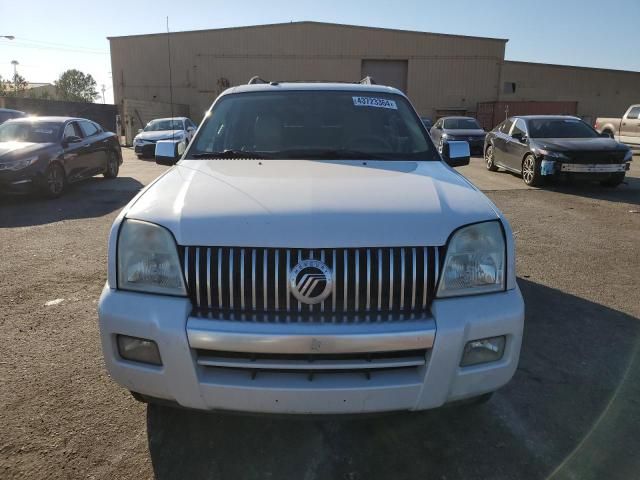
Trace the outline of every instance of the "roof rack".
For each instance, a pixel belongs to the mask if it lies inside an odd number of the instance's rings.
[[[376,83],[374,79],[370,76],[366,76],[358,82],[361,84],[364,85],[375,85]]]

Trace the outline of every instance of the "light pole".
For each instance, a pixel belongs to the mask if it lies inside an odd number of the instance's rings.
[[[14,93],[17,97],[17,90],[18,92],[17,83],[17,65],[20,63],[16,60],[12,60],[11,63],[13,65],[14,71]]]

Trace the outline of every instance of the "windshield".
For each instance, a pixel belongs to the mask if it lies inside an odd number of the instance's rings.
[[[581,120],[568,118],[569,119],[533,119],[528,121],[529,134],[531,138],[593,138],[598,137],[597,132],[592,128]]]
[[[183,124],[182,120],[160,119],[162,120],[153,120],[147,124],[147,125],[143,130],[147,132],[152,131],[177,130],[183,130]]]
[[[475,119],[469,118],[456,118],[454,119],[448,119],[444,120],[443,127],[445,129],[457,130],[472,129],[482,129],[478,123]]]
[[[426,135],[418,117],[406,99],[400,95],[375,92],[364,94],[360,91],[282,91],[232,94],[224,97],[215,105],[211,114],[206,120],[186,157],[201,157],[225,151],[260,154],[264,158],[362,158],[439,160],[434,147]]]
[[[56,123],[34,122],[35,123],[19,122],[16,123],[8,122],[0,125],[0,142],[9,142],[13,141],[18,142],[49,143],[57,140],[61,125]]]

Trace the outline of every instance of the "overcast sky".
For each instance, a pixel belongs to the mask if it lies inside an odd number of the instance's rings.
[[[28,7],[17,1],[2,0],[0,6],[0,35],[14,35],[16,40],[0,39],[0,75],[4,78],[12,77],[12,60],[18,60],[18,72],[31,82],[53,82],[65,69],[76,68],[93,75],[100,87],[105,84],[107,103],[113,99],[108,36],[162,32],[165,28],[165,16],[169,16],[171,30],[176,31],[308,20],[455,34],[507,38],[507,59],[640,71],[640,0],[531,0],[519,1],[491,0],[311,0],[252,0],[236,1],[196,0],[143,2],[116,0],[101,2],[61,3],[48,0],[29,0]]]

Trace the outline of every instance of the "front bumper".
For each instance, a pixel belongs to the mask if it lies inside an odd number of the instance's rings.
[[[46,162],[39,161],[29,166],[18,170],[0,170],[0,192],[15,193],[26,193],[31,191],[39,185],[44,179],[44,172],[47,166]]]
[[[329,414],[427,409],[496,390],[511,379],[517,366],[523,332],[524,306],[519,289],[488,295],[435,300],[432,305],[432,316],[413,321],[357,324],[277,324],[196,318],[190,316],[192,308],[188,299],[120,291],[104,287],[99,306],[99,322],[106,367],[114,380],[129,390],[151,397],[175,402],[185,407],[206,410],[229,410],[266,413]],[[256,378],[242,370],[210,368],[201,352],[214,351],[272,353],[344,353],[412,350],[420,348],[427,349],[423,365],[407,373],[401,369],[371,376],[327,373],[313,377],[292,373],[260,373]],[[468,341],[505,334],[507,342],[503,357],[500,361],[469,367],[459,367],[464,346]],[[163,363],[160,367],[122,360],[117,349],[116,338],[118,334],[151,339],[157,343]]]
[[[155,154],[155,143],[145,143],[143,144],[138,144],[134,145],[134,152],[139,155],[148,156],[154,156]]]
[[[622,163],[574,163],[557,161],[546,158],[542,158],[541,163],[541,174],[544,176],[552,175],[575,174],[587,174],[595,176],[608,176],[609,174],[624,173],[630,169],[630,162]]]

